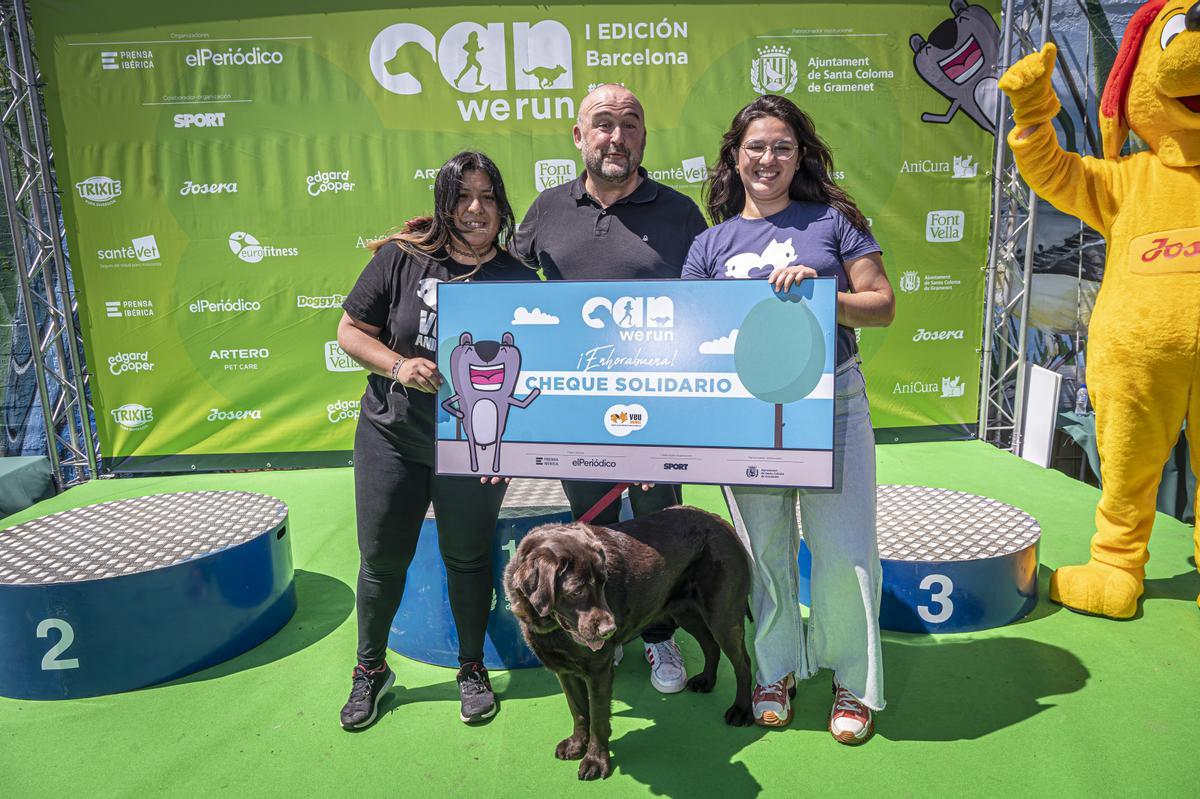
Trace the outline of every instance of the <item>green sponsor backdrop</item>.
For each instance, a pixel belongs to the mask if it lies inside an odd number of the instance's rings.
[[[834,151],[839,179],[871,219],[899,298],[896,323],[860,337],[876,426],[892,433],[967,430],[977,419],[979,353],[992,139],[974,108],[988,102],[995,40],[995,0],[955,18],[946,3],[845,3],[384,7],[381,3],[329,5],[259,0],[190,4],[185,8],[120,0],[103,4],[34,1],[34,17],[102,451],[108,465],[129,470],[346,461],[365,376],[333,344],[341,301],[370,255],[364,243],[430,208],[432,175],[445,158],[463,148],[484,149],[499,163],[518,217],[540,189],[570,179],[581,166],[569,132],[581,97],[598,82],[622,82],[646,104],[649,135],[645,165],[656,179],[699,199],[703,177],[732,114],[762,91],[786,94],[811,114]],[[922,76],[914,64],[913,34],[924,48]]]

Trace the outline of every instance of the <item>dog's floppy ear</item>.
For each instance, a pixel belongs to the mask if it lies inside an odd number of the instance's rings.
[[[542,617],[548,616],[554,603],[555,584],[557,577],[556,570],[542,558],[528,555],[515,574],[516,582],[520,589],[525,595],[537,614]]]

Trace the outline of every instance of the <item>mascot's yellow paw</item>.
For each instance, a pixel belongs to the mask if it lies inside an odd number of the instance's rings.
[[[1138,598],[1143,594],[1144,568],[1124,569],[1092,560],[1085,565],[1062,567],[1053,573],[1050,583],[1050,599],[1070,609],[1088,614],[1118,619],[1127,619],[1135,615]]]

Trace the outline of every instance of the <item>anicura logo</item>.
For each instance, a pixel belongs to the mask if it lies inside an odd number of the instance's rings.
[[[311,196],[315,197],[325,193],[333,193],[350,192],[355,189],[355,183],[350,181],[350,171],[344,170],[342,171],[319,171],[307,177],[307,193]]]
[[[99,207],[112,205],[122,193],[122,181],[104,176],[94,176],[74,184],[78,194],[83,201],[90,205]]]
[[[156,365],[148,360],[148,352],[118,352],[107,359],[110,372],[115,376],[130,372],[151,372]]]
[[[975,178],[978,173],[978,163],[972,154],[953,156],[952,161],[927,159],[923,159],[911,161],[905,160],[901,162],[900,174],[950,174],[953,179],[966,179]]]
[[[247,263],[258,263],[268,257],[293,257],[299,255],[299,249],[294,247],[278,247],[260,244],[257,238],[251,234],[243,231],[238,231],[231,234],[228,241],[231,251],[241,260]]]
[[[453,24],[438,38],[422,25],[407,22],[394,24],[377,33],[369,50],[369,67],[378,84],[393,94],[407,96],[424,92],[427,83],[437,72],[445,83],[460,93],[505,92],[511,87],[519,92],[565,91],[573,88],[572,38],[566,27],[553,19],[533,23],[523,22],[482,24],[466,21]],[[569,95],[554,97],[491,97],[478,100],[455,101],[462,120],[563,119],[575,117],[574,99]]]
[[[577,174],[576,162],[572,159],[546,159],[537,161],[534,166],[535,189],[540,192],[550,188],[576,180]]]
[[[329,422],[335,424],[347,420],[357,420],[360,415],[360,400],[340,400],[327,405],[327,418]]]
[[[116,424],[129,431],[137,431],[146,427],[154,421],[153,408],[135,403],[127,403],[117,408],[111,409],[110,412]]]
[[[894,383],[892,395],[917,394],[939,394],[941,398],[954,398],[964,396],[966,389],[966,385],[962,380],[961,376],[952,377],[942,377],[940,382],[928,382],[916,380],[905,383]]]
[[[342,349],[336,340],[325,342],[324,353],[326,369],[331,372],[344,372],[363,371],[364,367],[359,364]]]

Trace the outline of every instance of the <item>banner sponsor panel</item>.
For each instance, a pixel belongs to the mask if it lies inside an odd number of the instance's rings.
[[[570,134],[581,97],[598,82],[622,82],[638,93],[647,111],[646,167],[654,178],[698,200],[721,137],[736,110],[762,92],[787,95],[810,114],[835,155],[835,179],[855,197],[872,224],[898,295],[897,320],[888,330],[863,330],[860,341],[877,428],[968,427],[976,422],[983,283],[989,212],[990,122],[999,39],[996,0],[955,13],[942,2],[645,5],[390,6],[355,2],[326,13],[299,13],[281,0],[216,1],[188,10],[186,22],[170,7],[138,0],[113,0],[99,18],[85,2],[33,0],[34,18],[102,452],[107,464],[124,470],[178,455],[203,466],[254,453],[342,453],[351,448],[354,412],[365,376],[332,343],[343,297],[370,256],[365,244],[431,207],[433,178],[440,163],[459,149],[483,149],[500,164],[518,219],[538,191],[575,178],[582,168]]]

